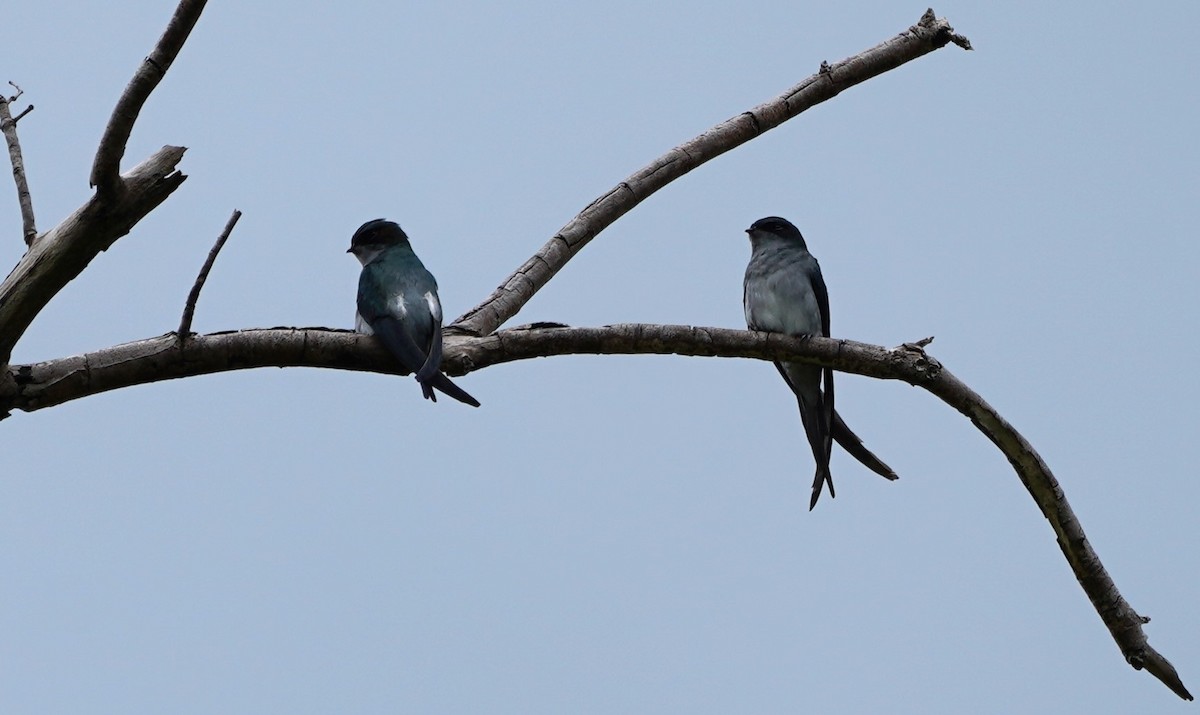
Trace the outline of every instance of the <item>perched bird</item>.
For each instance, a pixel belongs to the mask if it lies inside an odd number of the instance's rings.
[[[442,313],[436,281],[413,251],[407,236],[397,223],[381,219],[365,222],[354,234],[348,252],[353,254],[363,266],[359,279],[355,328],[360,333],[375,335],[406,369],[414,374],[422,389],[423,396],[436,402],[435,389],[461,402],[477,407],[481,404],[439,371],[442,358]]]
[[[752,250],[744,281],[744,309],[748,329],[797,336],[830,336],[830,315],[827,291],[818,262],[808,251],[800,231],[787,220],[776,216],[757,220],[748,230]],[[828,484],[831,497],[835,496],[829,465],[833,439],[870,470],[890,480],[899,478],[895,472],[864,447],[861,440],[848,427],[834,408],[833,370],[805,363],[776,361],[775,366],[796,396],[804,428],[816,462],[816,472],[813,483],[810,510],[816,505],[824,484]]]

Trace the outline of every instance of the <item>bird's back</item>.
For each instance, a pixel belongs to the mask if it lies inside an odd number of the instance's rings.
[[[358,305],[360,315],[369,322],[384,316],[389,316],[398,319],[418,346],[427,346],[434,329],[434,323],[427,296],[432,295],[436,300],[437,288],[436,281],[411,249],[397,247],[388,250],[364,267],[360,276]]]

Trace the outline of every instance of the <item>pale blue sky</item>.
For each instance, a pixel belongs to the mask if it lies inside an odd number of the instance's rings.
[[[5,713],[410,713],[1183,712],[1186,705],[1150,676],[1129,669],[1065,563],[1049,528],[1001,455],[961,417],[916,388],[841,375],[838,410],[902,479],[888,484],[839,452],[833,464],[838,496],[806,511],[813,466],[794,402],[771,365],[758,361],[649,356],[553,358],[491,368],[460,380],[484,407],[424,402],[411,378],[296,369],[232,373],[123,390],[0,422],[0,705]],[[935,334],[930,350],[1028,436],[1056,473],[1107,568],[1194,693],[1200,693],[1200,544],[1195,307],[1200,301],[1197,3],[962,3],[935,6],[977,49],[946,48],[851,90],[671,185],[605,231],[515,318],[592,325],[639,321],[742,327],[741,276],[750,250],[742,229],[763,215],[782,214],[799,225],[825,270],[836,336],[889,346]],[[183,188],[55,298],[15,350],[16,363],[55,358],[173,330],[197,268],[234,207],[246,213],[219,259],[196,312],[198,332],[277,325],[351,327],[358,263],[343,253],[357,225],[380,215],[399,221],[438,280],[448,317],[469,309],[591,199],[674,145],[914,23],[926,6],[891,2],[384,4],[213,1],[134,129],[126,169],[165,144],[188,145]],[[25,2],[6,5],[3,73],[38,107],[19,126],[40,229],[48,229],[87,198],[90,160],[116,98],[169,19],[172,2]],[[0,184],[0,263],[11,267],[23,252],[15,192]]]

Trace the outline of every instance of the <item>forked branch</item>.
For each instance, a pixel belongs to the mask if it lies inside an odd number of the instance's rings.
[[[41,236],[30,248],[0,285],[0,367],[7,364],[13,348],[37,315],[59,291],[83,271],[92,260],[165,200],[187,177],[175,169],[184,152],[184,148],[167,146],[119,178],[127,189],[118,201],[107,201],[96,194],[57,226]]]
[[[981,398],[924,352],[922,341],[893,349],[841,340],[793,337],[726,329],[634,324],[598,328],[532,327],[497,330],[598,233],[670,181],[853,86],[950,43],[969,50],[971,44],[928,10],[919,23],[892,39],[835,65],[822,64],[820,71],[778,97],[730,119],[665,154],[591,203],[488,297],[447,329],[444,366],[449,374],[458,375],[514,360],[568,354],[663,354],[799,360],[875,378],[902,380],[931,392],[963,414],[1005,454],[1049,522],[1076,577],[1131,665],[1151,672],[1182,698],[1192,699],[1171,664],[1149,645],[1141,626],[1146,622],[1122,597],[1090,545],[1055,478],[1031,445]],[[96,155],[91,178],[98,191],[91,200],[35,244],[0,288],[0,419],[15,409],[33,411],[109,390],[157,381],[246,368],[304,366],[397,373],[397,362],[370,337],[322,328],[253,330],[190,336],[191,316],[205,276],[237,216],[230,221],[191,291],[178,332],[68,358],[27,365],[5,366],[13,345],[47,301],[94,258],[168,196],[186,178],[175,169],[184,149],[168,146],[123,177],[118,167],[138,112],[181,48],[204,6],[203,0],[181,0],[166,31],[117,104]]]
[[[0,285],[0,367],[6,366],[12,350],[33,320],[53,297],[85,268],[93,258],[131,230],[133,226],[164,201],[187,177],[176,169],[185,151],[183,147],[166,146],[125,174],[120,174],[119,165],[134,124],[143,105],[177,55],[204,7],[204,0],[181,0],[168,26],[119,99],[100,142],[92,169],[91,180],[97,191],[85,204],[35,242]]]

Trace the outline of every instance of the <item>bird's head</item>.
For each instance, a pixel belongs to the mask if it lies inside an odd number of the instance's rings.
[[[397,223],[380,218],[372,220],[365,223],[355,232],[352,238],[351,245],[347,252],[352,254],[365,266],[377,257],[381,252],[390,247],[409,244],[409,238]]]
[[[793,224],[784,218],[772,216],[756,220],[746,231],[752,241],[759,239],[773,238],[785,241],[806,248],[805,242],[801,233]]]

